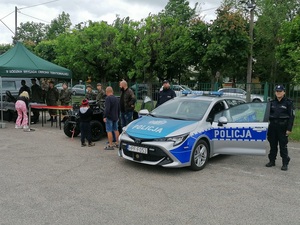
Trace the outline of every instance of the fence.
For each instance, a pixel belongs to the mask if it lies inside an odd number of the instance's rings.
[[[157,100],[158,95],[159,91],[162,86],[162,83],[140,83],[128,82],[128,86],[133,90],[138,99],[142,99],[146,95],[150,97],[154,100]],[[170,83],[172,88],[177,90],[178,86],[184,87],[187,86],[192,90],[211,91],[215,91],[221,88],[226,87],[233,87],[240,88],[246,90],[247,83],[235,83],[234,85],[230,83],[220,84],[222,83],[207,83],[189,82],[191,83],[186,83],[179,85]],[[251,83],[251,94],[255,94],[262,95],[266,100],[269,96],[272,100],[275,95],[274,88],[276,84],[267,82],[265,83]],[[283,84],[286,88],[286,96],[294,101],[294,105],[298,110],[300,107],[300,86],[295,86],[288,83]],[[102,85],[103,89],[107,86],[112,86],[115,95],[120,95],[120,90],[118,82],[111,82]],[[92,86],[96,87],[96,83],[91,85],[94,85]]]

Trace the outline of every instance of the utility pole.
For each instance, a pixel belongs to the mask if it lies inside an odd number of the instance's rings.
[[[14,41],[16,44],[17,40],[17,6],[15,6],[15,30]]]
[[[253,67],[252,69],[253,61],[253,39],[254,21],[254,10],[256,5],[255,4],[255,0],[249,0],[247,3],[247,7],[250,12],[249,30],[250,44],[250,49],[248,58],[247,75],[247,85],[246,90],[247,92],[246,101],[249,102],[251,101],[251,87],[252,77],[252,73]]]

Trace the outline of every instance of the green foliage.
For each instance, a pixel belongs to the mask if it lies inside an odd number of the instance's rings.
[[[273,0],[257,0],[257,8],[258,18],[255,27],[255,38],[254,49],[256,62],[254,65],[254,69],[256,76],[260,77],[261,81],[283,82],[287,82],[291,80],[291,76],[289,76],[279,64],[280,59],[276,58],[276,48],[278,45],[280,40],[279,36],[279,32],[284,21],[290,21],[294,17],[296,12],[299,11],[300,4],[298,0],[281,1]]]
[[[8,44],[0,44],[0,55],[1,55],[13,47],[12,45]]]
[[[85,27],[81,30],[73,30],[73,34],[62,35],[58,37],[58,43],[55,50],[57,54],[56,62],[63,65],[68,65],[75,75],[75,79],[79,79],[81,78],[86,79],[90,76],[94,80],[105,82],[107,81],[116,79],[115,75],[117,71],[115,71],[115,65],[118,65],[118,55],[114,43],[118,30],[104,22],[92,22],[90,21],[88,26]]]
[[[210,27],[211,40],[208,46],[206,54],[204,57],[204,62],[208,67],[211,71],[213,76],[215,75],[217,71],[222,71],[222,73],[227,73],[233,80],[238,79],[245,80],[246,63],[247,61],[250,43],[249,37],[247,29],[247,23],[240,11],[231,11],[230,6],[224,6],[218,9],[217,19],[214,21]]]
[[[20,41],[27,43],[30,43],[35,45],[45,39],[45,34],[46,36],[45,29],[45,24],[43,23],[25,22],[27,23],[20,23],[20,25],[17,29],[17,40]]]
[[[290,75],[289,77],[293,77],[293,82],[299,85],[300,81],[300,42],[299,44],[300,36],[300,16],[297,16],[291,21],[286,22],[283,24],[279,33],[280,41],[281,39],[280,44],[276,47],[277,53],[277,57],[281,66],[286,69],[284,71]]]
[[[57,44],[58,43],[54,40],[46,41],[47,40],[40,42],[34,49],[35,54],[36,54],[40,57],[46,60],[54,63],[55,59],[56,59],[55,48]]]
[[[70,15],[65,13],[66,12],[62,12],[58,17],[51,21],[51,24],[46,26],[46,37],[48,40],[52,40],[56,38],[61,34],[65,33],[69,31],[72,24],[70,19]]]

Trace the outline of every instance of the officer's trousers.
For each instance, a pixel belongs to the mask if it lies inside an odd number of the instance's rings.
[[[288,137],[286,134],[287,127],[286,123],[279,123],[273,122],[271,121],[269,125],[268,132],[268,140],[270,144],[270,152],[268,156],[270,161],[271,162],[275,162],[277,156],[278,150],[278,145],[279,143],[280,153],[281,158],[282,156],[282,161],[283,165],[287,165],[289,161],[288,151],[287,147],[288,141]]]

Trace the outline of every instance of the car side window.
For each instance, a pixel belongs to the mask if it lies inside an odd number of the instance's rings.
[[[227,99],[225,100],[226,102],[229,107],[230,108],[237,105],[245,103],[245,102],[240,100],[234,99]]]
[[[216,117],[217,114],[225,109],[224,103],[221,101],[219,102],[217,102],[213,107],[208,116],[207,121],[213,121],[217,118]],[[217,120],[219,119],[218,117]]]
[[[230,123],[239,123],[260,122],[267,122],[268,120],[267,115],[266,117],[267,109],[267,103],[250,103],[246,104],[242,104],[234,106],[217,114],[215,117],[214,122],[217,122],[220,117],[223,116],[227,118],[229,124]]]

